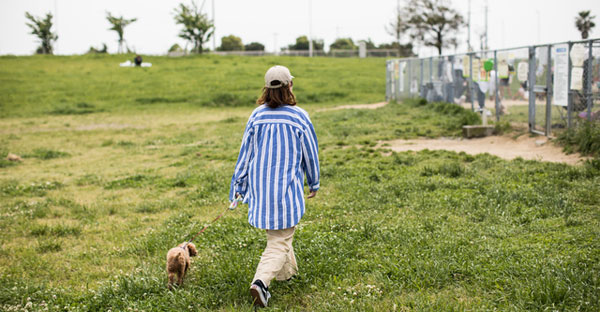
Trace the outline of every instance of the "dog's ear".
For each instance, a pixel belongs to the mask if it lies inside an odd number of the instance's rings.
[[[188,250],[190,256],[192,257],[197,255],[197,251],[195,245],[193,243],[189,243],[187,246]]]

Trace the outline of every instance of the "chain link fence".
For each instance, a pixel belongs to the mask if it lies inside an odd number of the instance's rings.
[[[400,101],[407,98],[422,97],[429,101],[441,101],[453,103],[481,113],[484,121],[519,123],[527,126],[530,132],[550,136],[556,130],[571,127],[574,122],[582,120],[600,120],[600,38],[581,41],[560,43],[423,58],[392,59],[387,61],[386,80],[386,99]]]

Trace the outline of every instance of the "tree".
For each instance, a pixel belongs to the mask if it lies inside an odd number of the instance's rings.
[[[402,45],[401,44],[402,35],[408,30],[408,25],[403,17],[403,13],[401,9],[399,3],[396,10],[396,15],[392,21],[386,26],[386,30],[389,34],[395,38],[398,45]]]
[[[30,27],[32,31],[31,34],[36,35],[41,42],[40,47],[36,51],[36,53],[41,54],[53,54],[53,41],[56,41],[58,38],[58,34],[52,33],[51,29],[53,25],[52,20],[53,15],[51,13],[47,13],[45,19],[40,18],[32,16],[30,13],[26,12],[25,15],[27,19],[31,21],[31,23],[26,23],[26,25]]]
[[[455,10],[449,7],[445,0],[410,0],[406,8],[407,26],[411,34],[411,38],[420,42],[425,45],[437,48],[439,54],[441,55],[443,48],[445,48],[457,45],[457,31],[465,25],[464,18]]]
[[[233,35],[228,35],[230,36],[226,36],[222,37],[221,42],[221,46],[217,49],[220,51],[240,51],[244,49],[241,38]]]
[[[202,9],[204,2],[199,9],[194,1],[191,6],[187,6],[182,3],[180,5],[175,11],[175,20],[177,24],[181,24],[184,28],[180,31],[179,36],[180,37],[191,42],[194,46],[192,51],[196,53],[202,53],[204,43],[208,42],[214,31],[214,22],[208,19],[207,15],[202,13]]]
[[[301,36],[297,38],[296,39],[296,43],[287,47],[291,50],[309,50],[309,41],[307,37],[308,36]],[[312,39],[313,45],[313,49],[316,51],[323,50],[324,46],[324,44],[323,40],[318,40]]]
[[[394,41],[394,42],[390,43],[386,43],[379,45],[378,49],[389,49],[398,50],[399,52],[399,56],[402,57],[411,57],[416,56],[413,51],[413,47],[412,43],[402,44],[398,44],[400,43]]]
[[[117,32],[118,38],[118,53],[123,53],[123,45],[125,41],[124,38],[124,28],[137,20],[136,18],[130,19],[125,19],[123,16],[119,17],[112,16],[111,13],[107,12],[107,19],[112,25],[112,27],[108,29]],[[126,49],[129,51],[129,48]]]
[[[591,11],[587,10],[589,11],[583,11],[579,12],[577,18],[576,16],[575,24],[577,28],[581,33],[582,39],[586,39],[589,37],[589,33],[595,26],[595,22],[594,24],[593,20],[596,16],[591,16]]]
[[[184,52],[183,48],[180,48],[182,47],[178,44],[177,43],[173,44],[169,49],[168,52]]]
[[[330,46],[330,50],[338,49],[343,50],[353,50],[357,49],[357,46],[356,46],[351,38],[337,38]]]
[[[91,46],[86,54],[107,54],[107,46],[104,42],[102,45],[102,48],[98,48],[98,49],[92,46]]]
[[[402,11],[399,4],[398,5],[396,11],[396,15],[394,18],[386,28],[386,30],[390,35],[394,37],[396,41],[391,44],[384,44],[380,45],[379,49],[397,49],[401,57],[415,56],[412,50],[413,46],[412,43],[402,44],[402,39],[409,28],[405,15]]]
[[[244,47],[244,50],[249,51],[263,51],[265,50],[265,46],[263,44],[256,42],[252,42],[248,44],[247,43]]]

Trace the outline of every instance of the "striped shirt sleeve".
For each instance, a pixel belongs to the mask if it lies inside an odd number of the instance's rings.
[[[301,144],[302,148],[302,165],[304,170],[306,174],[307,181],[310,191],[315,191],[319,189],[320,185],[320,169],[318,157],[318,144],[316,134],[312,124],[309,119],[307,125],[302,134]]]
[[[252,122],[253,120],[252,116],[251,116],[246,126],[240,149],[239,154],[234,173],[232,177],[229,198],[232,202],[235,198],[235,194],[238,193],[245,198],[248,190],[248,174],[249,164],[253,157],[253,151],[252,146],[254,139],[254,134]]]

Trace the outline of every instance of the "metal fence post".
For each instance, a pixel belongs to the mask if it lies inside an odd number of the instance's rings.
[[[569,129],[571,128],[572,118],[572,106],[573,106],[572,102],[573,98],[570,86],[571,86],[571,72],[572,66],[570,57],[567,57],[568,63],[568,97],[567,118],[567,128]],[[571,42],[568,42],[568,50],[567,52],[569,56],[573,45]]]
[[[551,105],[553,92],[552,89],[552,60],[551,55],[552,49],[552,45],[549,45],[547,49],[547,67],[546,72],[547,70],[546,85],[546,116],[545,135],[550,137],[551,131],[552,118],[551,111]]]
[[[429,60],[429,72],[430,76],[429,78],[429,82],[433,82],[433,57],[430,57]]]
[[[412,64],[412,60],[409,60],[408,63],[408,74],[409,72],[408,79],[408,91],[409,97],[412,97]]]
[[[495,76],[494,80],[495,88],[495,103],[496,119],[497,123],[500,119],[500,106],[499,95],[498,74],[497,56],[497,52],[495,49],[494,54],[494,66]]]
[[[592,98],[593,95],[592,90],[592,79],[593,63],[594,59],[592,53],[593,44],[593,40],[589,40],[589,47],[587,63],[587,82],[585,87],[586,91],[587,109],[587,113],[588,121],[591,121],[592,116],[591,111],[592,113],[592,107],[593,103]]]
[[[474,106],[474,90],[473,71],[472,67],[473,61],[473,55],[471,52],[469,55],[469,82],[468,84],[470,93],[470,97],[471,107],[472,111],[475,111]]]
[[[424,60],[422,59],[420,59],[420,82],[419,86],[420,96],[423,98],[426,96],[423,94],[424,90],[423,86],[424,68]]]
[[[529,61],[528,70],[529,104],[529,132],[532,132],[535,128],[535,97],[536,97],[534,88],[536,80],[535,71],[536,73],[536,68],[535,47],[530,45],[529,50]]]
[[[389,59],[386,63],[386,101],[389,102],[390,100],[390,94],[391,90],[390,85],[390,61]]]
[[[396,100],[400,100],[402,95],[401,92],[401,83],[403,82],[401,78],[400,80],[402,73],[402,63],[404,62],[397,61],[395,65],[398,69],[397,74],[395,78],[395,88],[394,88],[396,91]],[[394,72],[396,75],[396,70]]]

